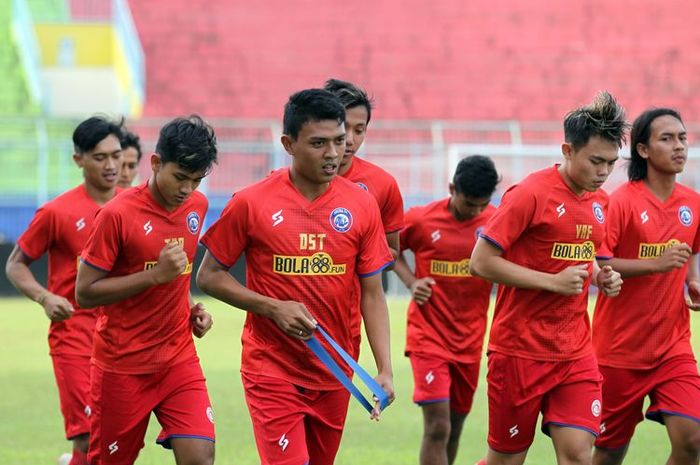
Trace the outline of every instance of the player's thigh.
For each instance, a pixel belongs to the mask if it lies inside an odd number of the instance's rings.
[[[462,415],[467,415],[471,410],[474,396],[478,383],[480,364],[478,361],[473,363],[452,363],[449,365],[451,382],[450,387],[450,408],[452,411]]]
[[[154,410],[162,429],[157,442],[169,449],[171,440],[175,438],[193,438],[208,441],[213,445],[215,438],[214,417],[203,373],[197,359],[170,368],[162,379],[159,389],[161,396],[160,402]]]
[[[214,451],[214,442],[206,439],[183,437],[174,437],[170,439],[170,445],[173,451],[177,465],[212,465],[214,462],[215,449]]]
[[[306,436],[305,423],[308,407],[298,387],[280,379],[257,375],[242,373],[242,378],[246,402],[249,410],[256,444],[261,460],[261,465],[302,465],[308,462],[309,458]]]
[[[89,433],[90,423],[89,417],[91,412],[90,401],[90,357],[66,356],[57,356],[53,355],[52,361],[59,397],[60,408],[64,419],[64,428],[67,439],[72,439]]]
[[[414,384],[413,402],[421,406],[433,403],[450,401],[450,392],[451,380],[449,364],[448,362],[430,354],[414,353],[410,353],[409,358],[412,369]]]
[[[497,463],[518,463],[518,461],[511,462],[501,455],[510,455],[515,456],[525,453],[533,441],[538,417],[542,406],[543,395],[533,388],[532,384],[536,382],[529,374],[537,376],[537,368],[540,364],[534,361],[507,356],[499,353],[490,353],[488,359],[488,372],[487,377],[488,387],[489,423],[488,444]]]
[[[328,391],[307,392],[307,404],[310,408],[305,420],[306,441],[310,464],[327,465],[333,465],[341,440],[350,400],[350,393],[344,389]]]
[[[651,388],[648,382],[648,370],[634,370],[601,366],[600,371],[603,377],[602,394],[602,408],[600,434],[595,443],[596,447],[604,450],[611,451],[611,455],[619,455],[614,451],[623,451],[632,438],[637,424],[643,420],[643,406],[645,397],[649,394]]]
[[[554,425],[550,425],[549,431],[553,444],[558,464],[579,464],[584,465],[591,464],[592,460],[592,448],[596,436],[589,431],[573,427]]]
[[[594,355],[578,360],[558,363],[560,375],[557,380],[557,384],[550,389],[546,395],[543,404],[543,414],[542,429],[545,434],[550,434],[551,426],[558,426],[586,431],[593,439],[599,434],[602,408],[602,378]]]
[[[91,401],[92,409],[90,427],[90,442],[88,460],[91,465],[127,465],[133,463],[142,447],[150,413],[157,402],[153,376],[123,375],[106,372],[93,365],[91,372]]]

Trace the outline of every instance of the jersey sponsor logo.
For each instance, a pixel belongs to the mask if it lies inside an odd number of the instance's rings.
[[[368,186],[361,182],[357,182],[356,184],[361,188],[366,191],[368,192],[369,191]]]
[[[425,377],[425,382],[426,380],[427,384],[431,384],[434,381],[435,377],[432,370],[428,372]]]
[[[163,240],[165,244],[175,243],[184,248],[185,242],[184,237],[177,237],[173,238],[167,238]],[[189,259],[184,271],[180,275],[187,275],[192,273],[193,266]],[[158,261],[146,261],[144,264],[144,271],[153,268],[157,265]]]
[[[596,220],[600,223],[604,223],[604,215],[602,206],[597,202],[593,202],[592,207],[593,214]]]
[[[289,444],[289,441],[287,437],[285,432],[280,438],[278,442],[283,452],[285,451]]]
[[[187,215],[187,224],[190,234],[197,234],[200,228],[200,218],[197,213],[193,211]]]
[[[645,224],[647,221],[648,223],[649,217],[647,211],[648,210],[643,210],[645,211],[641,212],[640,216],[642,223],[643,224]]]
[[[556,207],[556,210],[558,214],[558,218],[562,217],[566,212],[565,205],[566,204],[562,203],[560,205]]]
[[[509,428],[510,439],[511,438],[512,438],[519,434],[519,433],[518,425],[517,424]]]
[[[438,230],[434,230],[431,234],[431,238],[433,243],[434,243],[441,239],[441,234],[439,228]]]
[[[280,210],[272,214],[271,219],[273,220],[272,227],[275,227],[284,221],[284,216],[283,218],[282,213],[283,209],[280,209]]]
[[[331,225],[337,232],[344,233],[350,230],[353,223],[353,219],[350,211],[342,207],[338,207],[333,210],[330,215],[329,220]]]
[[[108,445],[108,449],[110,454],[111,455],[115,453],[119,450],[118,443],[118,441],[116,441]]]
[[[591,407],[591,411],[594,417],[599,417],[601,413],[601,404],[600,400],[597,399],[592,402]]]
[[[214,423],[214,419],[213,410],[211,406],[208,406],[206,410],[206,415],[208,419],[212,424]]]
[[[688,206],[682,205],[684,206],[679,207],[678,214],[679,219],[682,225],[687,226],[692,225],[693,221],[693,216],[692,211]]]
[[[143,226],[144,231],[146,236],[150,234],[152,232],[153,228],[149,219]]]
[[[76,226],[76,230],[79,231],[80,231],[85,228],[86,225],[84,216],[83,218],[78,219],[75,224]]]
[[[551,258],[568,261],[593,261],[595,257],[595,244],[591,241],[586,241],[582,243],[563,243],[557,242],[552,245]]]
[[[453,261],[431,260],[430,273],[431,275],[448,277],[471,277],[469,270],[469,259],[464,259],[459,261]]]
[[[675,246],[680,244],[680,241],[676,239],[671,239],[667,242],[663,243],[640,243],[639,250],[638,259],[654,259],[662,256],[664,252],[667,248]]]
[[[346,264],[335,264],[331,256],[325,252],[318,252],[310,256],[291,256],[273,255],[273,271],[278,274],[285,275],[308,276],[333,275],[342,275],[346,273]]]

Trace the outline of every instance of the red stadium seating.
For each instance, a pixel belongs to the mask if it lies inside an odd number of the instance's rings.
[[[668,4],[651,0],[589,1],[432,0],[358,0],[354,2],[333,2],[270,0],[255,2],[232,2],[228,0],[130,0],[130,4],[145,51],[147,63],[146,117],[200,112],[208,117],[280,117],[285,98],[296,89],[320,85],[330,76],[352,80],[366,87],[376,98],[378,119],[428,119],[558,121],[570,107],[588,102],[597,90],[609,89],[633,115],[650,105],[669,105],[680,109],[687,121],[700,120],[700,55],[694,51],[700,43],[700,30],[690,18],[698,18],[700,3],[695,0],[678,0]]]

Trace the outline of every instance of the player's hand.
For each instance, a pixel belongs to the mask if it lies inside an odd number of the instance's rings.
[[[589,276],[589,264],[582,264],[568,267],[553,276],[554,279],[552,288],[553,292],[563,295],[568,296],[578,295],[582,293],[585,281]]]
[[[425,278],[421,278],[414,281],[410,288],[411,294],[413,299],[418,305],[422,305],[426,303],[430,298],[432,294],[432,290],[431,287],[436,284],[435,280],[429,276]]]
[[[610,265],[606,265],[601,268],[596,277],[596,285],[605,296],[612,297],[616,296],[620,293],[623,281],[619,272],[614,271]]]
[[[213,325],[213,317],[205,309],[203,303],[198,303],[190,309],[191,313],[192,332],[196,337],[201,338],[210,330]]]
[[[173,242],[168,242],[161,250],[157,263],[153,269],[155,274],[155,279],[158,284],[164,284],[172,281],[185,271],[188,261],[187,256],[182,246]]]
[[[664,273],[683,267],[692,254],[692,248],[686,243],[682,243],[671,247],[667,247],[661,257],[655,258],[657,272]]]
[[[381,373],[374,378],[375,380],[389,396],[389,405],[393,402],[395,398],[395,394],[393,384],[393,376],[386,374],[381,374]],[[378,399],[375,398],[375,404],[374,408],[371,413],[370,420],[380,421],[381,412]]]
[[[700,281],[696,280],[690,280],[687,284],[689,298],[688,305],[689,308],[694,311],[700,311]]]
[[[296,339],[307,340],[311,338],[313,332],[316,328],[317,322],[303,304],[295,301],[279,301],[276,307],[270,316],[280,329],[287,335]]]
[[[38,301],[42,306],[47,317],[53,322],[58,322],[63,321],[71,317],[74,313],[74,309],[71,303],[63,297],[48,292],[46,295],[41,297]]]

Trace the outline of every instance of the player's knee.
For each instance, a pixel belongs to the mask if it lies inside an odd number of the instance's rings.
[[[448,418],[436,417],[428,419],[425,423],[425,429],[424,436],[431,441],[446,443],[450,437],[451,425]]]
[[[592,455],[590,446],[582,444],[572,445],[562,450],[560,463],[568,465],[591,465],[592,461]]]
[[[595,465],[617,465],[621,464],[623,459],[625,455],[626,447],[614,450],[598,448],[596,447],[594,450],[592,463]]]
[[[688,431],[679,442],[678,446],[681,448],[683,453],[688,456],[693,457],[696,461],[700,456],[700,428],[695,428],[691,431]]]

